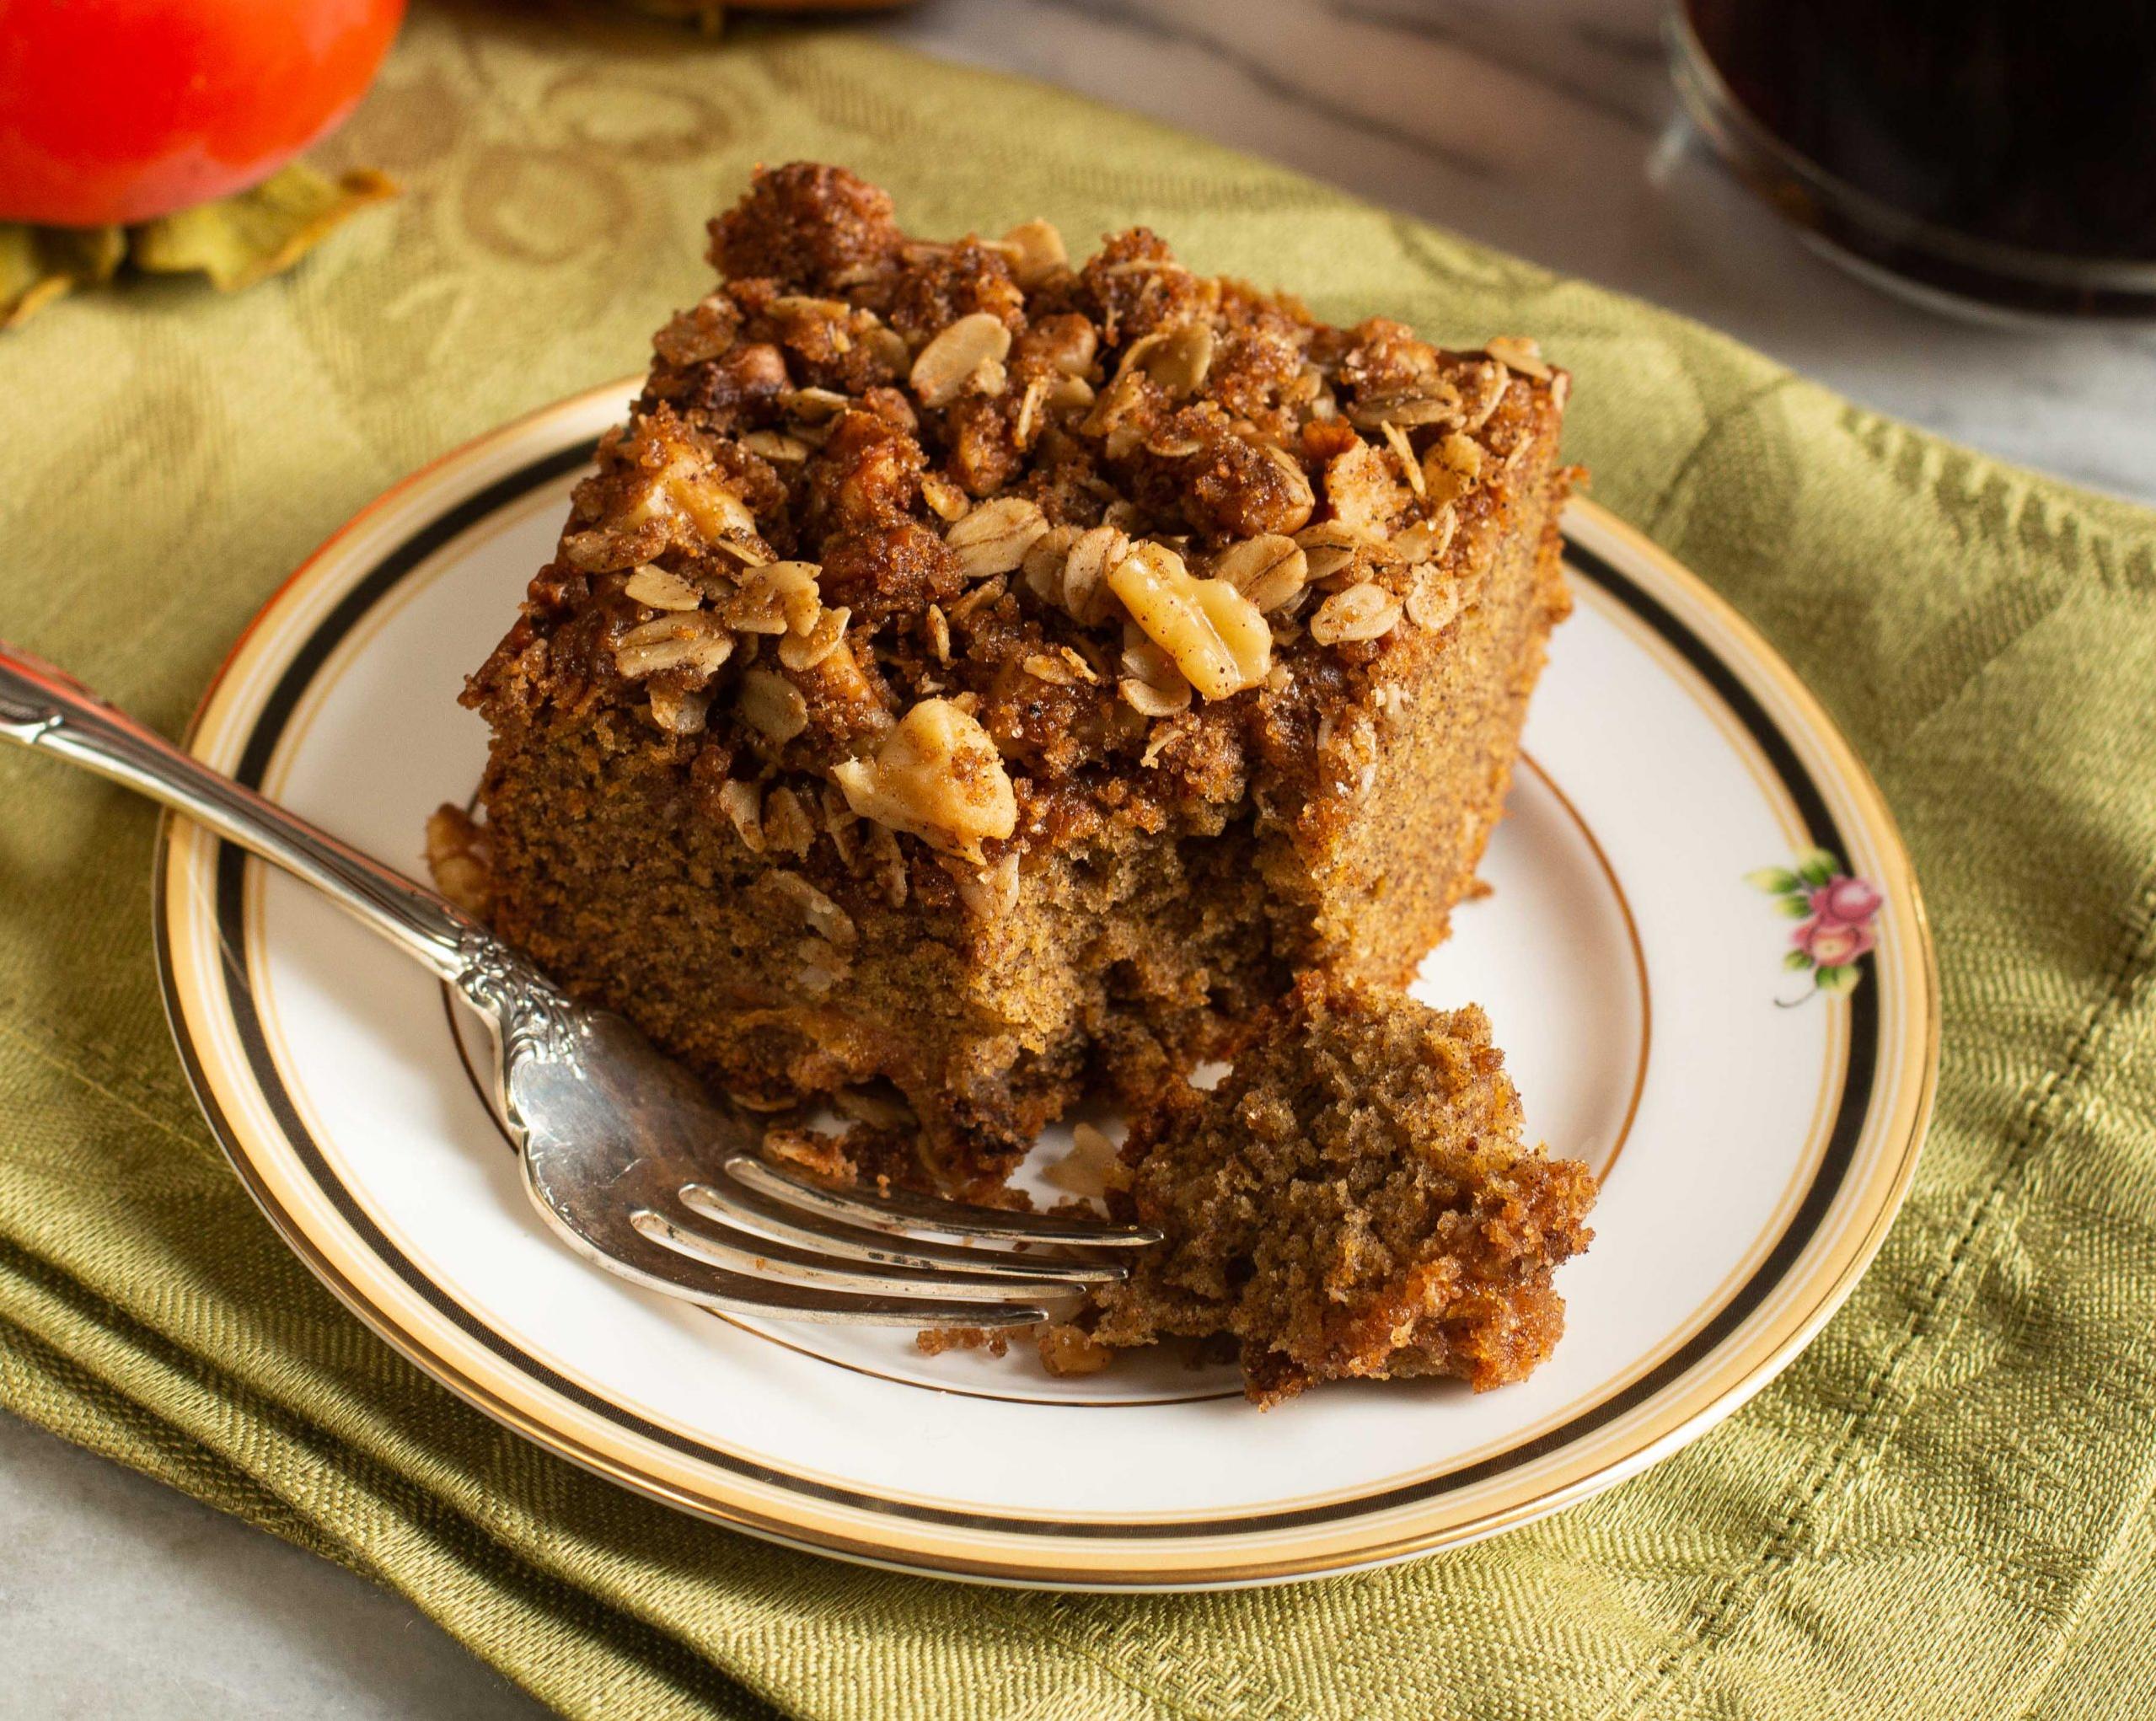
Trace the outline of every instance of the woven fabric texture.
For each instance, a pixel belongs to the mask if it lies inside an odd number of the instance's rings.
[[[623,1717],[1185,1718],[2146,1714],[2156,1655],[2156,516],[2003,467],[1853,406],[1699,326],[1359,203],[1299,177],[1037,87],[906,57],[834,31],[748,33],[714,44],[572,8],[420,9],[361,114],[319,159],[383,168],[409,188],[285,277],[230,300],[162,281],[72,300],[1,341],[0,630],[174,733],[249,614],[314,542],[407,469],[515,413],[641,366],[649,330],[705,287],[700,227],[759,160],[834,159],[892,188],[916,231],[990,231],[1044,213],[1075,239],[1143,221],[1195,264],[1291,287],[1335,319],[1386,312],[1458,342],[1529,332],[1578,375],[1569,442],[1601,501],[1650,533],[1738,603],[1827,701],[1895,805],[1935,915],[1947,1013],[1937,1122],[1906,1212],[1850,1305],[1781,1381],[1721,1429],[1642,1477],[1548,1521],[1407,1567],[1276,1590],[1162,1598],[1041,1597],[890,1576],[766,1547],[652,1506],[541,1454],[433,1386],[346,1313],[281,1247],[226,1166],[189,1096],[162,1018],[148,938],[153,812],[144,803],[17,753],[0,758],[0,1405],[372,1576],[567,1714]]]

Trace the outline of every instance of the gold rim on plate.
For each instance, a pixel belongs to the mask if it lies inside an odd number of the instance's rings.
[[[1846,1041],[1863,1083],[1821,1094],[1837,1164],[1811,1171],[1719,1307],[1557,1433],[1446,1470],[1415,1484],[1279,1511],[1097,1527],[1011,1517],[833,1486],[646,1420],[519,1348],[406,1262],[325,1168],[299,1105],[281,1088],[250,995],[243,878],[260,870],[168,819],[158,850],[156,952],[174,1034],[199,1100],[243,1182],[289,1246],[374,1332],[451,1390],[546,1450],[666,1504],[785,1544],[888,1567],[1034,1588],[1183,1589],[1263,1583],[1364,1567],[1471,1541],[1550,1513],[1638,1472],[1731,1414],[1796,1355],[1845,1299],[1879,1247],[1907,1192],[1931,1108],[1940,1032],[1936,968],[1920,893],[1890,812],[1866,771],[1810,693],[1734,609],[1650,541],[1591,504],[1575,501],[1566,515],[1567,555],[1577,583],[1689,674],[1719,723],[1747,736],[1756,774],[1773,777],[1812,844],[1848,856],[1884,895],[1875,984],[1829,1006],[1850,1014]],[[189,745],[213,765],[259,779],[285,718],[338,640],[425,557],[577,468],[636,385],[623,382],[539,410],[442,457],[383,494],[327,541],[268,599],[223,663],[192,722]]]

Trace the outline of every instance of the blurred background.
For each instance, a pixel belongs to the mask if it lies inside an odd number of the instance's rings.
[[[655,14],[636,29],[708,51],[730,29],[846,30],[1038,78],[1253,152],[1559,271],[1631,292],[1718,327],[1855,399],[1991,452],[2118,495],[2156,501],[2156,452],[2146,410],[2156,364],[2156,0],[414,0],[415,13],[448,9],[472,29],[516,16],[547,18],[586,35],[601,15]],[[8,320],[9,265],[73,272],[193,268],[229,287],[289,262],[346,214],[389,194],[379,175],[279,174],[236,221],[190,212],[130,233],[42,230],[43,263],[11,258],[6,219],[131,222],[172,206],[199,164],[180,147],[138,188],[113,166],[137,135],[155,150],[164,91],[178,40],[201,60],[195,104],[236,135],[236,156],[273,164],[341,121],[371,74],[403,0],[0,0],[12,54],[0,56],[0,324]],[[2046,313],[2041,321],[1972,322],[1971,296]],[[299,42],[334,28],[350,40],[301,78]],[[1893,295],[1850,275],[1851,249],[1901,274]],[[1909,277],[1963,295],[1953,314],[1907,298]],[[312,159],[371,168],[355,155],[333,137]]]

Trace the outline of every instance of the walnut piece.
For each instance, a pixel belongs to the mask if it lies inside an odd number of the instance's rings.
[[[952,878],[963,907],[976,919],[992,922],[1016,907],[1018,893],[1017,855],[1011,852],[990,866],[978,867],[953,855],[938,855],[937,861]]]
[[[1064,1157],[1045,1167],[1043,1174],[1046,1182],[1068,1193],[1094,1200],[1104,1196],[1111,1186],[1124,1175],[1116,1144],[1100,1129],[1089,1122],[1081,1121],[1074,1125],[1072,1147]]]
[[[1224,698],[1263,681],[1270,665],[1271,633],[1257,606],[1225,579],[1201,579],[1190,574],[1182,558],[1164,544],[1146,540],[1136,544],[1107,571],[1107,584],[1143,631],[1166,652],[1196,689],[1208,700]]]
[[[652,523],[686,523],[704,542],[715,543],[734,535],[755,536],[755,517],[740,498],[710,472],[700,468],[695,453],[684,447],[641,485],[641,492],[621,514],[622,523],[632,527]]]
[[[1010,837],[1016,823],[1014,789],[993,741],[975,719],[948,700],[932,698],[915,704],[882,739],[873,756],[836,765],[832,775],[855,813],[883,826],[914,835],[936,850],[982,863],[982,840]]]
[[[1324,483],[1334,523],[1366,541],[1378,541],[1388,535],[1392,521],[1400,511],[1403,497],[1384,456],[1371,444],[1360,442],[1331,459],[1327,467]]]

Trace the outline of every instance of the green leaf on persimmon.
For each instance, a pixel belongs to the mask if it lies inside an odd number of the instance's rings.
[[[303,163],[292,163],[253,189],[135,226],[71,229],[0,222],[0,330],[17,326],[68,292],[112,281],[124,263],[139,272],[201,272],[220,291],[237,291],[289,267],[356,212],[396,194],[384,174],[359,169],[332,179]]]
[[[222,292],[237,291],[289,267],[355,212],[395,195],[396,186],[385,176],[371,169],[353,170],[334,180],[303,163],[292,163],[263,183],[247,191],[147,222],[130,231],[129,260],[139,270],[158,272],[201,272]]]
[[[62,229],[0,222],[0,330],[19,325],[54,300],[78,287],[99,285],[110,279],[126,255],[125,233],[119,228]]]

